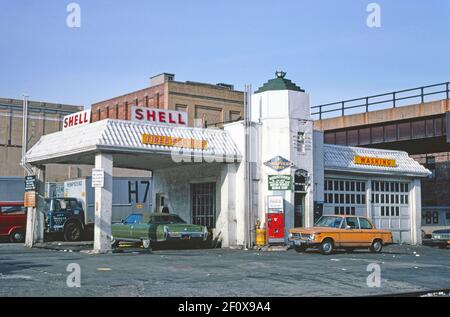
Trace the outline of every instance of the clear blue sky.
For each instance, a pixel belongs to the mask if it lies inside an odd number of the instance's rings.
[[[450,80],[450,1],[444,0],[413,1],[409,0],[286,1],[242,0],[213,1],[209,0],[160,0],[77,0],[81,7],[81,29],[71,29],[66,26],[66,5],[73,1],[57,0],[0,0],[0,97],[21,98],[22,92],[27,92],[33,100],[89,105],[95,102],[148,86],[150,76],[163,72],[174,72],[180,81],[189,80],[216,83],[220,82],[233,83],[239,90],[248,82],[255,89],[272,77],[276,68],[288,71],[288,77],[311,93],[313,104],[334,101]],[[382,26],[378,29],[368,28],[366,7],[371,1],[381,4]]]

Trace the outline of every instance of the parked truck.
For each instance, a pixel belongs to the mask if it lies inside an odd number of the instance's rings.
[[[47,187],[49,196],[46,200],[46,205],[45,209],[46,217],[46,232],[51,233],[62,233],[65,241],[71,241],[78,240],[82,237],[91,237],[94,228],[95,216],[95,190],[92,186],[92,180],[89,176],[88,178],[70,180],[57,184],[48,184]],[[112,222],[119,222],[131,213],[135,212],[144,213],[150,213],[152,209],[151,203],[152,199],[151,186],[151,178],[135,178],[115,177],[113,180]],[[63,192],[63,198],[59,193]]]

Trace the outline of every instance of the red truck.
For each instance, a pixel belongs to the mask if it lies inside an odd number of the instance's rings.
[[[26,223],[27,217],[25,208],[23,202],[0,202],[0,237],[9,237],[9,240],[14,243],[21,243],[25,241]]]

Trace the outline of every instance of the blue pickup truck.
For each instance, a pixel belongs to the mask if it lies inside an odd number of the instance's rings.
[[[46,219],[45,224],[47,233],[62,233],[65,241],[76,241],[80,240],[86,228],[85,223],[85,214],[81,202],[75,198],[65,198],[49,198],[45,200],[45,211]]]

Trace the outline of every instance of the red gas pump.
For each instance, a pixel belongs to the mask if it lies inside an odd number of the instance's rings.
[[[285,244],[285,236],[284,205],[284,198],[281,196],[268,196],[266,217],[267,223],[267,242],[269,245],[278,244]]]

